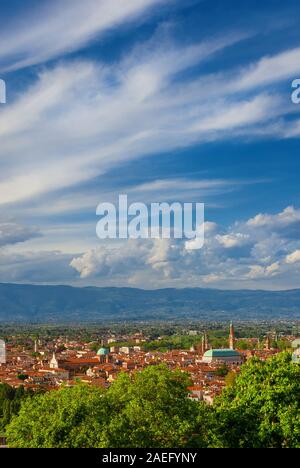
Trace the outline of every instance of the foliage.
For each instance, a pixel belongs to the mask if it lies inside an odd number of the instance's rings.
[[[179,371],[173,372],[162,366],[151,366],[131,377],[127,374],[121,373],[117,381],[107,391],[83,385],[62,389],[42,395],[24,403],[18,416],[12,421],[7,430],[9,447],[49,448],[56,447],[61,448],[94,447],[164,447],[185,446],[194,433],[199,410],[198,405],[187,398],[187,387],[190,383],[187,375]]]
[[[20,373],[22,374],[18,374],[17,377],[18,379],[24,381],[28,379],[28,375],[26,374]]]
[[[141,372],[130,374],[122,372],[109,389],[105,390],[80,384],[72,388],[65,388],[29,399],[25,399],[18,416],[14,417],[7,429],[9,447],[68,447],[123,448],[136,447],[155,448],[196,447],[245,448],[300,447],[300,366],[293,364],[289,353],[284,352],[265,361],[254,358],[243,365],[239,376],[230,371],[225,378],[227,385],[221,396],[216,399],[213,407],[187,399],[187,388],[190,384],[188,376],[179,370],[171,371],[165,365],[149,366]]]
[[[10,386],[6,384],[0,384],[0,429],[2,432],[10,422],[12,418],[12,416],[17,414],[20,408],[21,402],[32,395],[31,391],[24,390],[23,386],[18,387],[20,388],[15,389]]]
[[[98,437],[101,432],[103,424],[107,418],[106,408],[102,403],[103,391],[97,388],[84,385],[79,385],[72,388],[64,388],[60,390],[47,393],[37,396],[31,400],[25,401],[18,416],[11,423],[7,429],[8,442],[10,447],[27,448],[63,448],[90,447],[97,446],[98,441]]]
[[[193,433],[198,410],[198,405],[187,398],[187,388],[190,383],[188,376],[180,371],[170,371],[164,366],[150,366],[142,372],[134,374],[131,378],[128,374],[121,374],[118,380],[108,391],[109,410],[112,416],[106,431],[105,447],[144,447],[148,448],[163,447],[184,447]]]
[[[235,383],[236,377],[237,379],[237,374],[233,371],[229,371],[226,376],[225,379],[225,384],[230,387],[234,385]]]
[[[226,387],[222,394],[215,402],[215,432],[212,444],[223,447],[272,448],[286,447],[293,448],[300,448],[300,366],[293,364],[289,353],[281,353],[265,361],[254,358],[242,367],[241,374],[237,376],[233,384]]]
[[[220,377],[226,377],[229,371],[228,367],[225,365],[224,365],[220,367],[216,370],[215,374]]]

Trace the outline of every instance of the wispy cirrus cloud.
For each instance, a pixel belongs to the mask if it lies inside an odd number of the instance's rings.
[[[205,285],[221,287],[294,287],[297,283],[299,246],[297,231],[300,222],[299,211],[291,206],[276,214],[260,213],[245,222],[239,220],[228,227],[206,222],[207,242],[201,252],[188,251],[184,243],[168,241],[131,242],[126,245],[97,245],[93,221],[96,205],[105,198],[111,201],[117,192],[113,177],[106,183],[112,174],[123,174],[123,167],[139,159],[142,167],[144,157],[159,158],[163,153],[199,147],[209,142],[246,141],[266,138],[275,140],[300,136],[299,123],[295,117],[299,108],[291,104],[288,93],[282,92],[282,85],[300,73],[300,48],[285,44],[279,52],[266,53],[266,49],[250,51],[250,60],[242,49],[252,33],[219,31],[207,38],[178,41],[166,26],[159,26],[153,38],[130,48],[123,44],[120,51],[106,63],[95,51],[88,55],[94,59],[65,59],[68,54],[84,47],[111,31],[134,20],[142,21],[158,7],[171,4],[173,0],[86,0],[56,0],[44,3],[31,15],[1,28],[0,41],[6,45],[0,52],[0,71],[12,71],[39,64],[44,66],[32,68],[26,86],[19,90],[14,100],[0,110],[0,204],[3,215],[18,214],[35,224],[38,219],[42,226],[41,232],[12,223],[0,224],[0,279],[20,281],[57,281],[114,284],[161,286]],[[133,200],[152,201],[198,200],[206,202],[209,209],[216,200],[222,205],[221,196],[247,183],[227,172],[192,174],[185,176],[170,168],[170,173],[142,175],[118,185],[118,193],[126,192]],[[188,171],[190,153],[184,154]]]
[[[21,18],[16,17],[1,28],[0,43],[5,44],[0,53],[0,68],[1,72],[15,70],[44,62],[75,50],[86,45],[92,40],[111,29],[138,18],[155,6],[172,3],[172,0],[84,0],[53,0],[50,2],[42,3],[38,8],[31,10]]]
[[[231,34],[231,36],[181,48],[169,42],[162,44],[158,37],[152,43],[137,47],[119,63],[108,65],[91,62],[80,62],[63,63],[39,73],[36,83],[23,92],[17,100],[6,108],[0,115],[0,161],[6,178],[0,176],[0,200],[2,204],[14,203],[88,181],[104,174],[111,169],[138,158],[214,140],[261,134],[263,127],[293,111],[288,105],[284,105],[280,96],[275,97],[260,89],[247,98],[243,95],[234,98],[225,91],[215,100],[208,99],[201,88],[196,86],[199,77],[176,81],[178,74],[212,57],[226,48],[244,39],[245,35]],[[260,62],[251,68],[261,68]]]
[[[28,240],[36,238],[41,236],[41,234],[37,228],[24,226],[17,223],[9,222],[0,222],[0,248],[5,246],[12,245],[19,243],[22,243]]]
[[[0,179],[0,199],[2,204],[15,202],[44,193],[78,184],[91,179],[124,162],[153,153],[162,152],[190,144],[200,139],[185,128],[189,123],[190,113],[181,114],[182,107],[164,94],[165,88],[171,89],[173,79],[180,71],[185,70],[239,40],[237,36],[222,39],[181,49],[170,45],[164,49],[157,39],[157,47],[145,52],[145,46],[128,56],[120,63],[110,66],[87,62],[64,63],[39,74],[38,81],[0,114],[0,135],[1,141],[0,160],[6,171],[5,181]]]

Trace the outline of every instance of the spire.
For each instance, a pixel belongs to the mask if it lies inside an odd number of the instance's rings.
[[[205,352],[205,339],[204,334],[202,337],[201,350],[202,356]]]
[[[202,337],[202,342],[201,349],[203,355],[209,348],[209,345],[207,333],[205,331]]]
[[[229,343],[229,348],[233,350],[234,348],[235,350],[235,336],[234,329],[232,321],[230,323]]]
[[[50,368],[55,369],[56,369],[60,366],[58,366],[58,362],[56,358],[55,352],[53,352],[53,354],[52,358],[50,362]]]
[[[265,341],[265,348],[266,350],[270,350],[271,348],[270,337],[268,334]]]

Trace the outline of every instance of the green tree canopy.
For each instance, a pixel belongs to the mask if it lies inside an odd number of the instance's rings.
[[[103,424],[107,418],[105,409],[105,405],[101,404],[103,396],[103,391],[97,388],[84,385],[79,385],[72,388],[65,388],[39,395],[32,399],[24,402],[18,415],[7,428],[8,442],[11,447],[26,448],[61,448],[92,447],[97,445],[98,439],[98,435],[101,431]]]
[[[190,384],[188,376],[179,370],[171,371],[164,365],[150,366],[141,372],[137,372],[132,375],[121,373],[117,379],[108,390],[100,389],[81,384],[71,388],[64,388],[24,400],[19,413],[7,427],[8,442],[10,447],[53,448],[73,447],[118,448],[138,447],[153,448],[198,447],[245,448],[300,447],[300,366],[291,362],[291,354],[284,352],[263,362],[255,357],[243,365],[239,375],[227,374],[227,386],[212,407],[192,401],[188,397],[187,388]],[[3,386],[2,391],[6,394],[8,403],[2,404],[2,413],[10,411],[12,396],[11,389]]]
[[[180,371],[170,371],[164,366],[150,366],[140,373],[136,373],[131,377],[127,374],[122,374],[115,383],[108,391],[108,398],[109,410],[112,416],[106,431],[105,445],[113,447],[144,447],[148,448],[163,447],[181,447],[187,444],[195,429],[195,422],[198,412],[198,405],[187,398],[187,388],[190,383],[188,376]]]
[[[16,415],[19,411],[22,401],[26,398],[30,397],[33,393],[29,390],[25,390],[23,386],[21,386],[16,389],[6,384],[0,384],[0,429],[2,432],[11,420],[13,415]]]
[[[10,447],[48,448],[105,447],[166,447],[185,446],[193,435],[199,410],[199,406],[187,398],[187,387],[190,383],[187,375],[179,371],[173,372],[162,366],[150,366],[140,373],[135,373],[132,377],[122,372],[114,384],[107,391],[82,384],[71,388],[65,388],[42,395],[24,403],[19,414],[7,428],[8,442]]]
[[[216,416],[212,439],[212,445],[224,447],[273,448],[286,447],[293,448],[300,447],[300,366],[291,363],[291,354],[284,352],[264,361],[254,358],[242,367],[241,372],[232,384],[225,389],[222,394],[215,402],[214,407]]]

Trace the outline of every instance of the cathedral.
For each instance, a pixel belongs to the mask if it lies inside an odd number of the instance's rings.
[[[223,349],[208,349],[208,341],[205,333],[206,338],[202,342],[203,351],[203,356],[202,361],[208,363],[232,364],[236,365],[240,365],[244,362],[244,358],[239,352],[235,350],[235,335],[233,323],[231,321],[230,325],[228,345],[230,347]],[[205,350],[205,343],[207,347]]]

